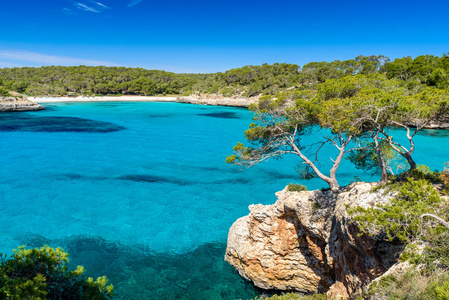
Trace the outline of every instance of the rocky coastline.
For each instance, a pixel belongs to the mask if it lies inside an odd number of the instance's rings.
[[[14,98],[2,98],[4,99],[0,99],[0,112],[13,112],[34,111],[43,110],[46,108],[41,105],[29,100],[17,100]]]
[[[371,192],[375,183],[355,183],[336,193],[329,191],[313,191],[291,192],[286,189],[275,194],[278,199],[274,205],[251,205],[249,215],[238,219],[230,228],[225,259],[245,278],[253,282],[259,288],[286,291],[294,291],[308,294],[317,293],[326,293],[331,297],[338,299],[355,299],[370,282],[387,271],[398,262],[399,253],[404,249],[402,244],[389,242],[381,234],[374,232],[370,235],[361,234],[356,224],[352,222],[347,209],[358,206],[369,207],[392,198],[391,194],[384,195],[382,190]]]
[[[204,94],[195,96],[195,95],[178,97],[176,102],[183,103],[198,104],[202,105],[223,106],[240,107],[247,108],[252,104],[258,101],[259,97],[253,97],[249,98],[243,97],[225,97],[220,95],[210,94]]]

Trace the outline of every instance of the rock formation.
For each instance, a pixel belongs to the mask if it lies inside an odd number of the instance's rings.
[[[0,112],[10,112],[27,111],[31,111],[42,110],[46,108],[42,106],[41,105],[31,101],[27,100],[16,100],[15,98],[11,97],[9,98],[0,98]]]
[[[371,235],[361,234],[356,224],[351,222],[351,218],[347,211],[348,208],[358,206],[366,207],[388,200],[392,195],[384,196],[381,191],[374,193],[370,192],[374,184],[368,183],[356,183],[336,194],[331,191],[319,191],[289,192],[287,188],[275,195],[279,198],[274,205],[250,205],[250,214],[237,220],[232,226],[229,233],[225,260],[235,267],[241,275],[261,288],[308,293],[318,293],[327,292],[331,297],[347,299],[356,297],[369,282],[382,274],[395,264],[404,245],[389,242],[379,233],[375,232]]]
[[[203,95],[193,96],[186,96],[180,97],[175,101],[182,103],[200,104],[207,105],[221,106],[244,107],[249,107],[250,104],[257,102],[259,97],[246,98],[244,97],[225,97],[218,95],[213,94],[209,95],[208,93]]]

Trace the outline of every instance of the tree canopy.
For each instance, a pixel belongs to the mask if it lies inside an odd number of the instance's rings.
[[[388,171],[391,166],[391,150],[407,160],[411,171],[417,168],[413,156],[415,146],[414,137],[421,130],[433,122],[439,122],[449,111],[449,92],[428,86],[419,92],[410,91],[397,79],[389,79],[383,74],[374,73],[369,75],[357,74],[328,80],[318,85],[316,91],[283,92],[274,97],[262,97],[258,104],[249,108],[255,112],[254,122],[245,133],[249,147],[239,142],[234,148],[235,154],[228,157],[226,162],[246,166],[250,166],[265,160],[292,153],[298,155],[304,163],[310,167],[316,175],[327,183],[331,189],[335,190],[339,188],[336,172],[344,156],[351,152],[353,162],[363,158],[371,158],[379,168],[381,175],[381,181],[387,181]],[[336,156],[332,158],[333,165],[327,173],[317,167],[316,161],[320,150],[327,142],[337,149]],[[306,137],[313,128],[318,128],[324,133],[322,140],[312,156],[303,150],[312,148]],[[408,145],[393,137],[390,130],[393,126],[405,128],[404,132]],[[370,149],[374,150],[376,154],[374,157]],[[360,167],[369,165],[360,163]]]
[[[76,93],[86,95],[162,95],[166,94],[177,95],[188,95],[198,93],[248,97],[260,95],[275,95],[280,92],[292,89],[316,89],[318,85],[332,79],[339,79],[346,76],[361,75],[384,74],[389,79],[396,79],[400,81],[402,86],[409,90],[422,91],[427,85],[441,89],[449,88],[449,57],[446,53],[440,57],[431,55],[422,55],[415,58],[408,57],[398,58],[393,61],[383,55],[359,56],[349,60],[325,62],[310,62],[301,67],[295,64],[282,63],[266,64],[259,66],[250,65],[222,72],[206,74],[178,74],[170,72],[155,70],[147,70],[142,68],[73,66],[69,67],[55,66],[49,66],[37,68],[26,67],[20,68],[6,68],[0,69],[0,88],[34,96],[63,95],[70,93]]]
[[[68,254],[60,248],[55,249],[47,246],[41,248],[27,249],[23,246],[15,250],[13,255],[9,257],[5,255],[0,255],[0,299],[15,299],[19,300],[24,299],[71,299],[75,300],[84,299],[89,300],[93,299],[100,300],[112,299],[113,293],[113,286],[108,284],[107,278],[103,276],[94,281],[92,277],[86,278],[84,275],[84,269],[81,265],[72,271],[68,271]]]

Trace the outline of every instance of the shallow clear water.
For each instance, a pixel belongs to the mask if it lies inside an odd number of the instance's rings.
[[[243,132],[251,122],[251,113],[244,109],[202,106],[173,103],[63,103],[47,105],[46,111],[22,113],[0,113],[0,252],[9,253],[19,245],[38,246],[45,244],[64,247],[69,252],[73,264],[83,264],[90,276],[106,275],[115,284],[118,299],[250,299],[260,292],[243,280],[223,260],[228,229],[236,219],[248,213],[248,205],[255,203],[271,204],[275,201],[275,192],[282,189],[290,182],[299,182],[312,189],[326,187],[320,180],[300,181],[296,169],[299,161],[295,156],[273,161],[242,171],[237,167],[225,164],[226,155],[232,154],[232,146],[244,139]],[[448,131],[427,131],[417,137],[416,160],[439,170],[448,159],[449,137]],[[364,180],[373,179],[345,162],[339,171],[341,184],[349,183],[356,176]],[[325,149],[321,158],[327,162],[331,149]]]

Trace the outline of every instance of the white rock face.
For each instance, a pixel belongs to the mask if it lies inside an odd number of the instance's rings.
[[[361,288],[390,268],[396,261],[402,246],[388,242],[379,236],[358,235],[359,231],[356,225],[349,222],[351,219],[347,212],[348,207],[362,206],[367,207],[388,199],[381,192],[371,193],[372,183],[358,183],[350,186],[338,194],[328,191],[318,191],[290,192],[285,189],[275,194],[278,199],[274,205],[250,205],[250,215],[239,219],[233,224],[229,232],[225,260],[235,267],[242,276],[251,281],[260,288],[302,292],[307,293],[328,292],[332,297],[345,298],[354,297],[361,293]]]
[[[38,104],[31,101],[17,101],[13,100],[15,101],[0,101],[0,112],[5,112],[26,111],[33,111],[46,109],[44,107]]]
[[[184,96],[177,98],[176,102],[184,103],[199,104],[206,105],[221,106],[244,107],[249,107],[252,103],[256,103],[259,97],[246,98],[242,97],[233,97],[233,98],[214,95],[203,95],[199,96]]]

